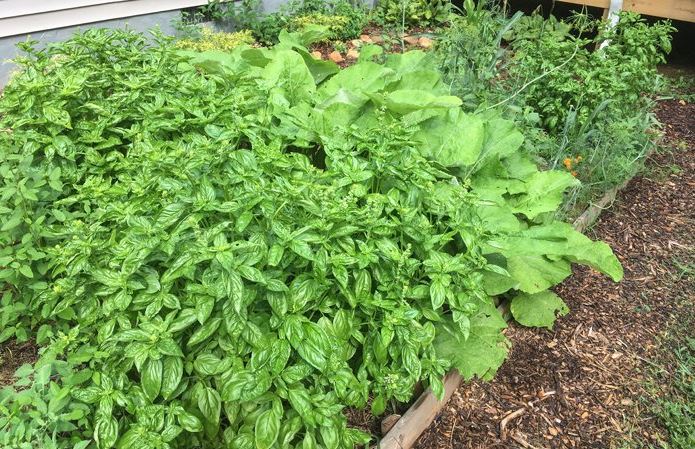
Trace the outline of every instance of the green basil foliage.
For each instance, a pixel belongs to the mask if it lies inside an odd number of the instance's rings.
[[[574,111],[577,116],[575,120],[581,125],[587,124],[598,114],[605,114],[615,121],[627,121],[637,111],[649,110],[653,108],[649,97],[658,91],[661,80],[656,66],[666,62],[666,56],[671,50],[671,36],[675,31],[670,21],[660,21],[650,24],[635,12],[621,12],[616,27],[611,27],[607,21],[594,21],[578,13],[568,22],[557,21],[553,17],[544,22],[540,16],[529,16],[516,23],[507,36],[509,45],[514,50],[514,57],[509,66],[510,77],[530,80],[535,76],[549,71],[548,75],[529,85],[524,95],[527,103],[542,117],[544,126],[551,131],[557,131],[566,125],[569,115]],[[571,61],[566,70],[548,70],[565,62]],[[610,44],[598,51],[593,50],[605,42]]]
[[[25,44],[28,56],[0,100],[0,220],[0,276],[6,285],[0,313],[3,340],[35,334],[44,352],[34,368],[22,368],[29,390],[6,388],[0,397],[2,447],[121,448],[349,448],[368,442],[371,436],[347,426],[342,409],[370,405],[380,415],[393,400],[409,402],[418,381],[443,394],[442,376],[454,366],[466,377],[491,377],[507,355],[504,324],[491,295],[508,295],[523,322],[550,326],[562,301],[543,292],[570,275],[571,262],[587,264],[619,280],[623,272],[607,244],[592,241],[551,217],[574,178],[567,173],[540,170],[518,150],[524,138],[511,123],[497,117],[466,114],[441,81],[429,56],[420,51],[388,56],[382,65],[367,60],[341,71],[333,63],[312,59],[296,34],[282,33],[276,48],[237,47],[232,53],[179,51],[162,38],[150,46],[142,35],[117,30],[92,30],[42,51]],[[28,391],[47,402],[27,401]]]

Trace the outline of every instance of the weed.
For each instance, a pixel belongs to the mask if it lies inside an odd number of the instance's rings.
[[[658,399],[654,411],[668,432],[670,440],[668,448],[673,449],[690,449],[695,447],[695,337],[691,334],[686,336],[684,341],[675,348],[673,355],[675,363],[675,369],[669,395]]]

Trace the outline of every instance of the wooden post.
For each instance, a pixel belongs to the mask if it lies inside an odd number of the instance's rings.
[[[604,18],[608,19],[610,24],[610,28],[615,28],[619,21],[619,13],[622,9],[623,5],[623,0],[611,0],[610,3],[609,8],[604,10]],[[599,46],[599,50],[603,49],[610,44],[610,40],[604,40]]]

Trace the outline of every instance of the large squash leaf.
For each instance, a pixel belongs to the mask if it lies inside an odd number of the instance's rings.
[[[369,61],[365,61],[354,65],[341,71],[323,83],[316,93],[316,99],[321,102],[333,96],[341,89],[349,90],[352,94],[357,95],[369,93],[374,93],[383,90],[389,83],[398,79],[398,75],[391,69]]]
[[[303,58],[296,52],[289,50],[276,50],[272,59],[263,69],[262,76],[272,91],[279,93],[293,105],[300,101],[309,101],[316,90],[316,85],[313,76],[304,62]]]
[[[384,95],[373,94],[371,97],[376,104],[385,106],[389,110],[399,114],[407,114],[415,111],[422,110],[444,108],[455,108],[461,105],[461,101],[458,97],[447,95],[437,95],[425,90],[407,89],[396,90]]]
[[[509,202],[513,209],[514,213],[521,213],[532,220],[542,213],[555,211],[563,201],[563,194],[568,187],[579,185],[579,181],[570,174],[566,172],[552,170],[550,171],[536,172],[524,181],[523,191],[517,196],[511,198]]]
[[[464,113],[458,109],[452,109],[423,122],[420,126],[420,130],[415,136],[421,143],[421,152],[426,156],[447,167],[460,167],[473,164],[478,158],[483,147],[484,137],[484,122],[479,117]]]
[[[476,168],[481,168],[489,161],[499,160],[516,152],[522,144],[524,139],[523,135],[511,121],[499,118],[495,118],[486,122],[485,127],[485,141],[483,149],[481,153],[480,159],[476,165]]]
[[[551,291],[546,291],[533,294],[522,293],[513,298],[510,309],[514,318],[522,325],[536,327],[546,327],[551,330],[557,317],[566,315],[570,310],[561,298]]]
[[[458,370],[464,379],[468,380],[477,377],[484,379],[491,379],[495,374],[508,355],[510,343],[501,331],[506,327],[506,323],[499,312],[489,300],[480,303],[478,312],[470,318],[471,324],[470,333],[467,339],[463,340],[455,330],[457,326],[452,320],[448,319],[438,325],[434,344],[438,356],[452,361],[452,366]]]
[[[507,270],[512,278],[518,283],[518,289],[524,292],[531,293],[539,292],[558,284],[571,275],[571,267],[569,262],[563,259],[553,260],[543,255],[516,255],[507,257]]]

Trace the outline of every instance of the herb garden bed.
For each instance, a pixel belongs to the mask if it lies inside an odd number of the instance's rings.
[[[497,89],[501,39],[513,30],[516,64],[510,77],[544,79],[580,54],[586,71],[605,60],[583,48],[595,42],[580,37],[594,22],[581,21],[579,38],[560,25],[559,58],[571,57],[545,74],[530,55],[539,24],[500,17],[468,0],[465,20],[453,21],[438,52],[388,50],[432,47],[428,37],[401,34],[382,48],[369,34],[353,41],[349,60],[338,61],[339,40],[364,28],[366,12],[347,3],[303,2],[295,15],[246,16],[248,31],[233,34],[205,32],[177,42],[155,33],[154,40],[124,30],[91,30],[42,51],[25,42],[21,68],[0,99],[0,178],[0,279],[4,284],[0,308],[0,339],[5,353],[39,351],[39,359],[16,369],[14,384],[0,390],[0,444],[23,447],[33,443],[56,449],[194,448],[269,449],[346,449],[374,443],[374,420],[367,430],[352,425],[344,413],[367,409],[374,417],[411,400],[417,389],[428,388],[382,443],[385,449],[409,447],[436,413],[437,399],[451,396],[461,380],[492,379],[511,350],[506,321],[549,329],[569,309],[553,288],[572,274],[573,263],[587,266],[618,282],[624,270],[608,244],[590,239],[560,219],[570,192],[581,188],[578,178],[597,153],[585,157],[559,146],[558,128],[580,127],[576,143],[592,149],[597,132],[591,123],[612,105],[596,98],[605,85],[598,83],[585,110],[559,102],[547,105],[533,84],[521,109],[512,83]],[[625,102],[646,109],[651,100],[640,95],[668,43],[668,24],[649,26],[633,17],[623,31],[598,34],[638,54]],[[662,38],[646,55],[632,47],[653,35]],[[471,82],[470,62],[493,71]],[[469,45],[470,36],[491,37],[480,52]],[[383,2],[383,20],[394,20],[394,2]],[[551,79],[546,87],[566,92],[567,79]],[[437,4],[423,15],[423,27],[442,11]],[[502,421],[503,438],[512,419],[526,412],[521,408]],[[650,122],[641,108],[631,131]],[[229,12],[218,5],[206,10],[207,17]],[[531,405],[557,394],[544,389]],[[641,155],[642,135],[630,149]],[[582,230],[594,213],[577,221]]]

